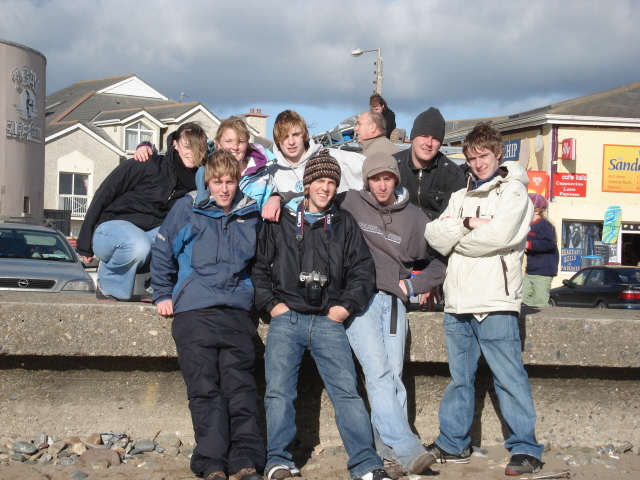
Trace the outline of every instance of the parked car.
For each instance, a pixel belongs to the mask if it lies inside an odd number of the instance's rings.
[[[640,309],[640,268],[627,266],[595,266],[582,269],[569,280],[563,280],[563,286],[551,289],[549,306],[578,307]]]
[[[23,224],[0,223],[0,291],[54,292],[91,293],[95,292],[94,282],[85,270],[77,254],[63,234],[54,228]]]

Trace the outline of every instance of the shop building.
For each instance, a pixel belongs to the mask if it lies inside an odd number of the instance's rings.
[[[559,272],[552,285],[558,285],[583,267],[595,263],[622,263],[636,265],[640,257],[640,81],[616,88],[502,118],[494,122],[504,137],[504,161],[518,161],[529,173],[529,191],[541,193],[550,200],[548,215],[556,229],[561,256]],[[603,238],[604,218],[610,207],[621,207],[620,232],[617,238]],[[472,127],[465,127],[446,133],[444,144],[459,146]]]

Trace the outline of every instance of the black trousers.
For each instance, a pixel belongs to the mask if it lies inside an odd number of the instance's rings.
[[[213,307],[205,309],[176,313],[172,326],[172,334],[176,344],[180,369],[186,385],[195,436],[197,444],[191,460],[191,469],[195,475],[204,477],[215,471],[223,471],[232,475],[243,468],[254,468],[261,472],[265,463],[265,450],[263,438],[260,433],[256,383],[252,374],[255,362],[255,350],[252,338],[257,331],[247,311],[232,308]]]

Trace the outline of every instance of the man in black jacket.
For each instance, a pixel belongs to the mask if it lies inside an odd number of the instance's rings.
[[[173,146],[169,147],[165,156],[154,155],[149,161],[142,163],[131,160],[122,163],[111,172],[96,191],[86,215],[77,240],[77,249],[85,263],[92,262],[94,254],[101,262],[98,271],[98,283],[97,298],[101,300],[129,300],[132,294],[136,272],[150,260],[151,248],[160,225],[177,199],[196,189],[195,174],[206,152],[206,133],[197,123],[186,123],[179,128],[174,136]]]
[[[401,186],[409,191],[410,201],[419,207],[432,220],[436,219],[447,206],[452,193],[464,187],[466,183],[461,168],[439,151],[445,132],[445,120],[438,109],[432,107],[418,115],[414,122],[410,137],[412,144],[411,148],[392,155],[397,159],[402,181]]]
[[[297,377],[304,351],[308,348],[314,358],[336,412],[336,422],[349,458],[347,466],[353,479],[374,480],[388,479],[380,459],[372,447],[373,442],[371,426],[365,406],[356,389],[357,382],[353,360],[343,323],[349,316],[364,309],[375,287],[375,265],[357,224],[350,214],[337,210],[333,203],[341,172],[338,162],[324,150],[307,161],[303,177],[304,195],[293,199],[285,206],[280,223],[264,222],[259,233],[255,265],[252,274],[256,307],[272,316],[266,344],[265,364],[266,380],[265,404],[267,424],[267,462],[264,474],[269,480],[300,476],[288,448],[296,434],[294,401],[297,395]]]

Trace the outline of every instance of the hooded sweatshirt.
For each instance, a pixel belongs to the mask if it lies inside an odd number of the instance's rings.
[[[443,257],[431,253],[424,235],[424,231],[429,219],[418,207],[409,202],[409,196],[407,190],[401,187],[396,190],[397,203],[390,205],[380,205],[369,192],[363,189],[359,191],[351,190],[338,196],[336,202],[342,210],[349,212],[357,221],[373,257],[376,269],[377,289],[396,295],[405,303],[408,299],[399,286],[399,280],[405,280],[408,292],[418,294],[429,292],[443,282],[445,277],[446,261]],[[428,267],[415,277],[410,278],[416,261],[430,261]]]
[[[294,166],[286,160],[280,149],[276,146],[274,150],[276,158],[275,163],[268,167],[268,172],[273,177],[275,189],[280,192],[292,192],[301,193],[304,191],[303,186],[303,181],[304,171],[307,160],[323,148],[323,146],[309,139],[310,146],[298,164]],[[330,155],[336,159],[340,165],[341,169],[341,181],[338,189],[338,193],[352,189],[358,190],[362,188],[362,164],[365,158],[364,156],[358,153],[335,149],[329,149]]]

